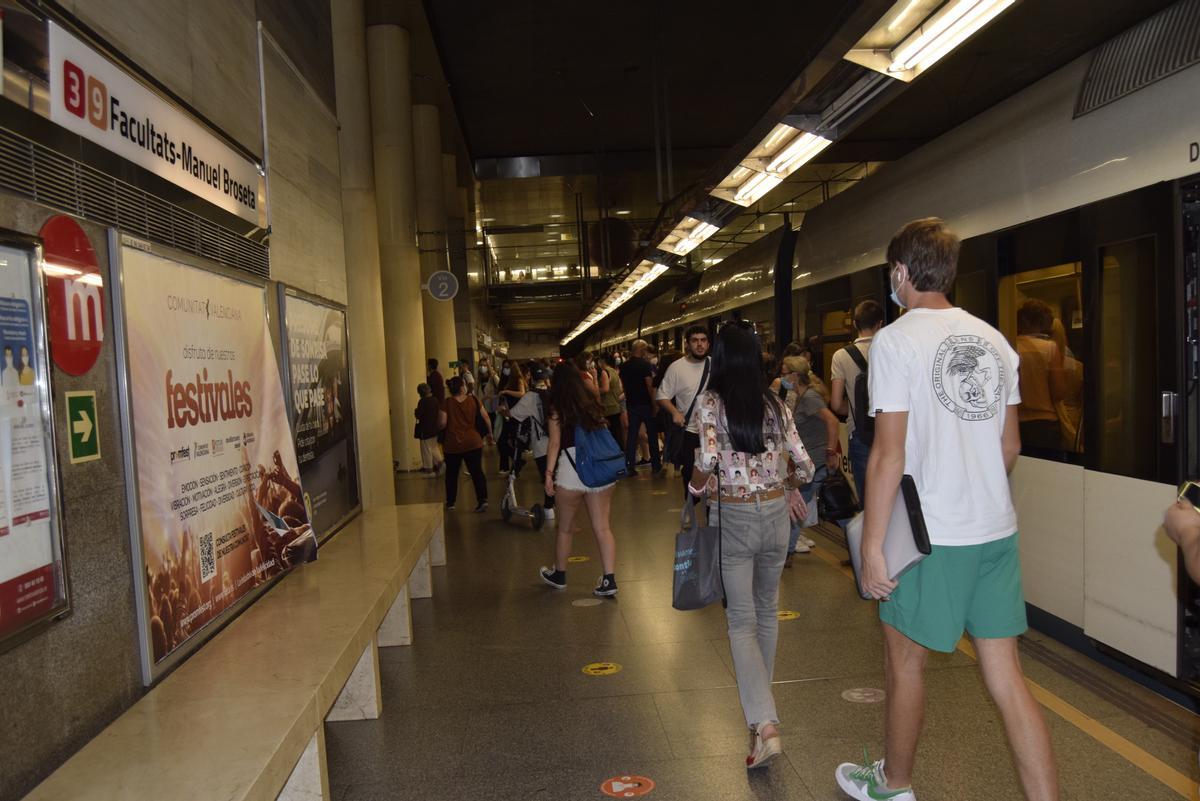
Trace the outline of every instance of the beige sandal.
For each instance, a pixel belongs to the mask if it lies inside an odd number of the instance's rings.
[[[782,744],[777,725],[767,720],[757,725],[752,740],[752,752],[746,759],[747,769],[756,769],[765,767],[782,754]],[[764,738],[760,733],[768,727],[773,727],[775,732]]]

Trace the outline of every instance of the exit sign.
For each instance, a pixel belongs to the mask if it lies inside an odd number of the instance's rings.
[[[70,447],[70,464],[76,464],[90,462],[101,458],[96,408],[96,391],[77,391],[65,393],[67,412],[67,422]]]

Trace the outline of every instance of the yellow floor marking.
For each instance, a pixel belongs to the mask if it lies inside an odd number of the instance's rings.
[[[1200,791],[1190,777],[1170,766],[1033,681],[1026,679],[1027,685],[1039,703],[1133,765],[1181,796],[1192,801],[1200,801]],[[820,548],[816,548],[812,551],[823,561],[841,572],[853,581],[855,577],[851,568],[842,565],[839,557]],[[977,660],[977,654],[970,640],[965,635],[958,644],[957,649],[973,660]]]

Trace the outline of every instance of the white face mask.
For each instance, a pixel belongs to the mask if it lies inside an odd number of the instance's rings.
[[[657,366],[659,362],[659,360],[657,356],[650,358],[650,363],[655,366]]]

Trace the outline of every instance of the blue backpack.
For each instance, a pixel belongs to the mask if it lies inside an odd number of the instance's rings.
[[[589,431],[578,424],[575,429],[575,459],[571,459],[570,453],[564,450],[581,481],[586,486],[592,488],[604,487],[628,475],[625,456],[607,427]]]

